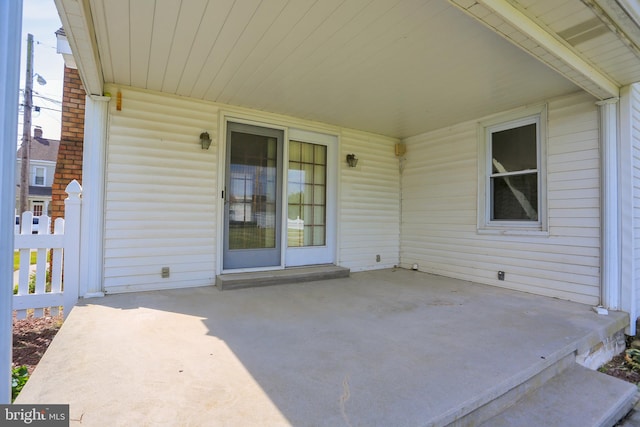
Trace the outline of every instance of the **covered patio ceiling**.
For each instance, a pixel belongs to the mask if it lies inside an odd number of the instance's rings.
[[[583,89],[600,99],[617,96],[618,87],[640,80],[640,55],[634,30],[639,29],[629,13],[607,22],[609,15],[592,1],[568,0],[475,1],[471,0],[295,0],[186,0],[55,0],[87,92],[100,95],[106,82],[283,114],[398,137],[405,137]]]

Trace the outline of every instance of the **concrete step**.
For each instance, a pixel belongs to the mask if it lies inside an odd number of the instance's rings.
[[[636,398],[637,386],[599,372],[588,369],[574,363],[573,365],[536,388],[523,395],[517,402],[497,415],[485,421],[481,426],[486,427],[543,426],[582,427],[596,426],[611,427],[631,410]]]
[[[281,270],[225,274],[217,276],[216,281],[216,286],[221,290],[226,290],[275,285],[325,280],[349,277],[350,271],[348,268],[331,265],[320,265],[316,266],[286,268]]]

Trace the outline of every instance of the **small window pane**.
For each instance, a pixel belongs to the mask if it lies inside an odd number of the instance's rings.
[[[326,234],[324,226],[315,226],[313,230],[313,245],[318,246],[322,246],[326,244],[325,242],[325,238]]]
[[[307,163],[313,163],[314,161],[314,151],[313,144],[304,143],[301,148],[302,154],[302,162]]]
[[[536,123],[527,125],[511,129],[504,130],[492,133],[492,142],[491,146],[492,158],[492,167],[493,173],[501,173],[525,170],[530,169],[537,169],[537,150]]]
[[[301,143],[296,141],[290,141],[289,148],[289,158],[290,162],[294,162],[292,161],[299,162],[301,159]]]
[[[302,186],[298,183],[290,182],[288,188],[288,201],[289,205],[298,205],[302,203]]]
[[[538,215],[537,209],[538,203],[538,176],[536,173],[504,177],[491,178],[491,190],[493,202],[491,220],[502,221],[517,220],[538,221]]]
[[[313,203],[317,205],[325,205],[326,203],[325,196],[326,192],[324,186],[315,186],[314,189],[314,199]]]
[[[325,211],[324,207],[316,207],[316,209],[314,209],[314,212],[313,225],[324,225],[325,223]]]
[[[303,198],[302,203],[309,203],[309,204],[313,202],[313,185],[309,184],[305,184],[303,187]]]
[[[305,205],[303,206],[302,207],[302,214],[301,218],[307,223],[311,223],[313,219],[313,206],[309,205]]]
[[[300,218],[300,206],[298,205],[290,204],[288,207],[288,219],[293,220]]]
[[[327,147],[323,145],[315,145],[315,158],[314,163],[317,165],[326,165],[326,153]]]
[[[305,226],[304,229],[304,236],[303,238],[304,242],[304,246],[312,246],[313,244],[313,227],[309,226]]]
[[[313,181],[314,176],[313,173],[313,165],[311,164],[303,164],[301,168],[302,169],[301,178],[301,182],[308,183],[314,182]]]
[[[321,184],[325,184],[326,176],[326,167],[324,166],[316,166],[314,169],[314,184],[319,185],[317,184],[323,185]]]

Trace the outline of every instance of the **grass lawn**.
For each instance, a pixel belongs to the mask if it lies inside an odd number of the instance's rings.
[[[19,251],[14,251],[14,258],[13,267],[14,271],[18,270],[19,268],[20,256]],[[33,251],[31,251],[30,256],[30,264],[35,264],[36,260],[37,252]]]

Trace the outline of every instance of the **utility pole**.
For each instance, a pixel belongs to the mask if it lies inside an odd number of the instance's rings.
[[[26,69],[26,75],[24,95],[23,120],[23,137],[21,147],[22,148],[21,157],[20,196],[19,215],[28,210],[29,210],[28,200],[29,190],[30,154],[31,128],[33,76],[33,35],[28,33],[27,44]]]

